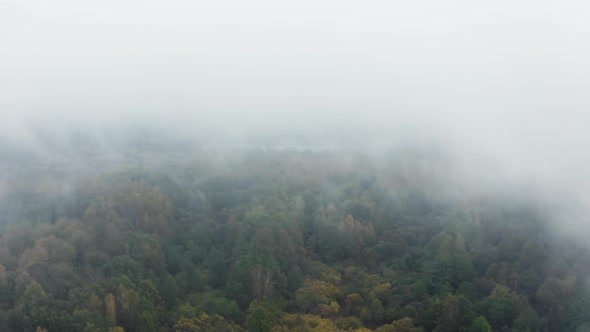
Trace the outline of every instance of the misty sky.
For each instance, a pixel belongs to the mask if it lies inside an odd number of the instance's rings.
[[[332,138],[341,135],[349,142],[387,142],[399,134],[435,138],[465,152],[487,154],[505,160],[509,167],[553,178],[558,174],[569,173],[568,181],[575,182],[586,173],[590,98],[590,4],[581,2],[504,1],[500,2],[330,1],[126,1],[5,1],[0,1],[0,128],[3,138],[17,142],[31,141],[30,124],[50,127],[63,132],[73,128],[91,129],[131,124],[144,124],[179,133],[215,132],[218,137],[266,133],[296,133],[301,136]]]

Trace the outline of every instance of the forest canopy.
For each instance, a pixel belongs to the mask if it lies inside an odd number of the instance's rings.
[[[190,331],[317,332],[590,332],[590,156],[588,152],[590,113],[590,55],[590,2],[576,1],[300,1],[237,0],[211,1],[38,1],[2,0],[0,12],[0,332],[186,332]]]
[[[316,151],[301,149],[200,150],[169,155],[157,150],[118,158],[118,167],[101,167],[106,156],[88,156],[86,168],[64,161],[55,164],[31,163],[26,168],[7,163],[3,169],[0,246],[0,329],[4,331],[342,331],[587,331],[590,325],[589,253],[583,244],[555,234],[544,200],[525,185],[480,186],[458,177],[449,158],[432,147],[399,148],[379,158],[356,151]]]

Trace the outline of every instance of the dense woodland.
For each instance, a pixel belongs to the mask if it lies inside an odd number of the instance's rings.
[[[169,154],[158,152],[84,157],[70,162],[22,162],[22,156],[6,157],[0,188],[0,331],[166,332],[173,331],[297,331],[376,331],[380,332],[443,331],[590,331],[590,257],[587,247],[556,233],[542,200],[529,187],[500,183],[478,186],[477,181],[461,179],[448,158],[431,148],[397,149],[377,159],[360,153],[326,152],[297,149],[209,150]]]

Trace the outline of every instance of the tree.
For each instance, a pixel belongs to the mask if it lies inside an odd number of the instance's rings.
[[[469,328],[469,332],[492,332],[492,330],[491,326],[483,316],[479,316],[474,320],[473,321]]]
[[[138,325],[140,331],[152,332],[156,332],[160,330],[160,325],[157,307],[160,300],[158,292],[156,288],[150,280],[144,280],[139,284],[140,297],[141,313],[139,327]]]
[[[364,301],[361,295],[357,293],[353,293],[346,296],[345,303],[346,301],[346,311],[349,315],[353,315],[357,316],[361,314],[360,313],[364,306]]]
[[[108,319],[111,324],[115,325],[117,320],[116,319],[116,299],[114,295],[110,293],[109,293],[105,296],[104,303],[105,313],[105,317]]]
[[[519,311],[523,301],[507,287],[500,285],[496,285],[492,291],[490,296],[481,301],[480,306],[482,310],[478,310],[483,313],[494,330],[498,330],[502,328],[511,326]]]
[[[168,274],[164,278],[161,284],[159,293],[162,294],[162,297],[165,301],[168,308],[174,307],[179,299],[180,291],[175,278],[172,275]]]
[[[342,317],[337,320],[335,324],[337,328],[344,330],[351,330],[358,329],[363,327],[363,323],[362,322],[359,318],[351,316],[347,317]]]
[[[118,288],[118,292],[117,299],[119,303],[120,308],[118,311],[119,315],[119,321],[124,329],[127,331],[136,331],[139,324],[141,313],[140,297],[138,293],[133,289],[129,289],[122,284],[120,284]]]
[[[372,319],[373,322],[378,324],[382,322],[384,318],[384,315],[385,311],[381,301],[378,299],[374,299],[371,303],[370,307],[370,311]]]
[[[267,299],[272,295],[274,288],[274,283],[272,273],[267,269],[258,263],[257,265],[253,266],[251,274],[252,276],[252,291],[255,298],[259,300],[263,300]]]
[[[220,288],[225,286],[227,273],[225,258],[223,252],[214,247],[210,251],[204,261],[204,265],[209,269],[209,283],[215,288]]]
[[[514,322],[512,330],[514,332],[542,332],[547,331],[547,328],[545,320],[540,318],[536,312],[530,307],[528,307],[520,313]]]
[[[458,331],[462,326],[466,327],[472,319],[473,313],[470,309],[468,301],[461,296],[456,296],[448,293],[444,298],[435,300],[431,306],[436,318],[436,328],[433,330],[439,332],[454,331]]]
[[[295,292],[295,302],[300,312],[304,313],[308,313],[312,308],[327,301],[327,299],[313,289],[309,287],[302,287]]]
[[[412,318],[407,318],[407,317],[395,321],[390,324],[386,324],[374,330],[376,331],[373,332],[410,332],[417,331],[419,330],[414,327],[414,323]]]
[[[246,324],[251,332],[266,332],[270,331],[275,324],[277,320],[277,316],[276,309],[272,309],[272,304],[268,302],[262,302],[255,300],[250,305],[247,312],[246,319]]]

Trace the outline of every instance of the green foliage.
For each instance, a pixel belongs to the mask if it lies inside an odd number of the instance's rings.
[[[278,319],[278,311],[274,308],[272,303],[268,302],[261,302],[254,300],[250,305],[247,312],[246,319],[246,324],[251,332],[266,332],[271,331],[272,327],[277,323]]]
[[[363,325],[380,332],[451,331],[586,331],[590,320],[589,254],[576,243],[556,239],[539,209],[538,201],[499,191],[481,193],[466,191],[451,179],[437,157],[401,151],[375,168],[361,155],[340,156],[326,153],[269,150],[238,154],[221,162],[207,152],[197,157],[198,162],[120,171],[107,170],[68,184],[68,193],[61,196],[52,188],[61,182],[42,171],[27,171],[6,184],[11,212],[6,217],[10,224],[0,228],[0,331],[87,331],[91,332],[140,331],[369,331]]]
[[[469,332],[492,332],[492,328],[491,326],[484,317],[480,316],[474,320],[473,321],[469,328]]]
[[[514,322],[512,330],[514,332],[542,332],[547,331],[547,328],[545,320],[540,318],[536,312],[530,307],[528,307],[520,313]]]

